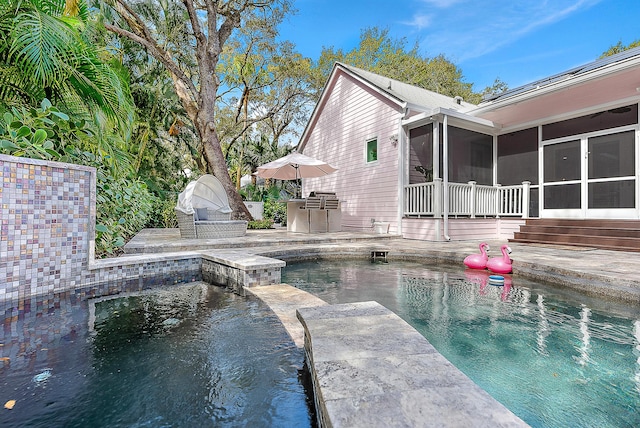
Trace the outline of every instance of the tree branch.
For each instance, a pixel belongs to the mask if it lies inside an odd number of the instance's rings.
[[[118,35],[129,39],[144,46],[147,50],[154,58],[162,63],[172,75],[178,91],[182,91],[182,98],[187,101],[196,105],[199,98],[199,93],[193,82],[172,59],[168,51],[159,46],[153,35],[141,17],[137,14],[122,0],[115,0],[118,15],[130,26],[131,32],[115,25],[105,23],[105,28],[110,31]],[[185,106],[191,116],[194,107]]]

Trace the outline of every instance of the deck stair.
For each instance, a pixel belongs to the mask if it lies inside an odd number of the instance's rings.
[[[510,242],[565,245],[597,248],[611,250],[640,252],[640,220],[616,220],[594,219],[583,220],[573,219],[528,219],[525,224],[520,227],[520,231],[515,233]]]

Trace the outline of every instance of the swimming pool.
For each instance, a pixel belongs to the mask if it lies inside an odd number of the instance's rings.
[[[59,298],[38,308],[24,309],[4,320],[0,368],[0,398],[3,404],[15,399],[13,410],[0,409],[0,427],[32,426],[103,427],[309,426],[313,423],[307,395],[301,380],[304,355],[293,343],[277,319],[268,308],[257,299],[240,297],[221,288],[203,283],[192,283],[122,296],[87,301]]]
[[[637,307],[585,297],[573,292],[515,278],[510,289],[488,285],[484,274],[449,266],[430,267],[411,262],[373,263],[351,259],[348,263],[331,261],[294,263],[287,266],[282,273],[283,281],[314,294],[331,304],[375,300],[397,313],[425,336],[435,348],[479,385],[533,427],[563,427],[574,426],[627,427],[640,426],[640,313]]]

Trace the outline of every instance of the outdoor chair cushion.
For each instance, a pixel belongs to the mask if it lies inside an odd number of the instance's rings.
[[[197,221],[204,221],[208,220],[208,212],[207,208],[195,208],[194,211],[194,220]]]

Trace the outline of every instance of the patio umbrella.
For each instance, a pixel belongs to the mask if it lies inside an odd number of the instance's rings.
[[[335,172],[337,169],[323,161],[315,159],[297,152],[288,155],[258,167],[255,174],[260,177],[264,178],[284,180],[296,180],[300,178],[311,178],[320,177]]]

